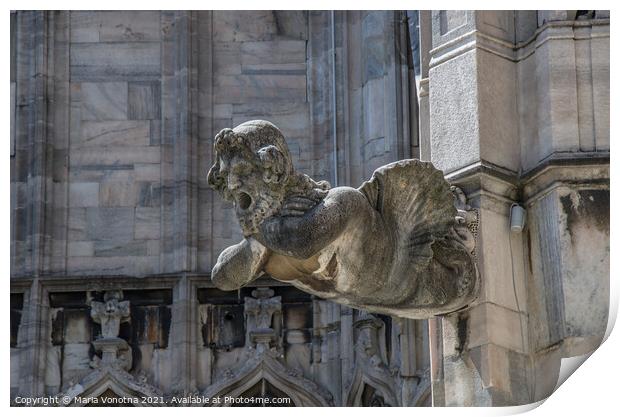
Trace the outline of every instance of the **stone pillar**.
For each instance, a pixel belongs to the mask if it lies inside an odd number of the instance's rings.
[[[162,67],[161,172],[162,189],[161,208],[161,235],[162,247],[160,261],[160,272],[195,271],[197,266],[197,205],[198,201],[197,164],[198,147],[197,143],[198,119],[196,112],[198,51],[197,28],[196,16],[194,12],[162,12]]]
[[[433,116],[430,127],[431,160],[446,176],[450,182],[461,187],[469,197],[469,203],[479,211],[479,226],[476,252],[482,281],[480,297],[468,310],[431,321],[432,369],[434,405],[461,406],[490,406],[526,403],[530,401],[528,389],[527,326],[521,237],[510,234],[509,221],[510,206],[517,197],[516,175],[519,169],[519,144],[516,107],[516,64],[505,56],[510,53],[514,33],[513,12],[433,11],[432,16],[432,44],[429,76],[430,112]]]
[[[466,310],[430,321],[433,391],[434,405],[487,406],[515,405],[533,402],[549,395],[556,383],[561,358],[593,351],[605,329],[608,300],[608,140],[608,19],[575,20],[565,12],[533,13],[505,11],[433,11],[432,16],[432,42],[429,81],[431,159],[451,183],[460,186],[469,197],[469,203],[480,212],[476,254],[482,281],[480,298]],[[528,209],[527,225],[522,233],[510,232],[510,209],[514,202]],[[597,89],[601,98],[593,107],[586,92]],[[589,244],[596,259],[585,259],[581,254]],[[594,311],[583,311],[585,296],[590,298]],[[601,122],[596,130],[588,125],[597,120]],[[585,59],[585,48],[592,52],[591,58]],[[578,44],[582,38],[590,44]]]
[[[47,348],[49,344],[49,299],[48,292],[44,289],[39,280],[34,280],[29,290],[24,293],[24,308],[19,330],[18,340],[20,367],[19,396],[38,396],[45,395],[45,379],[47,355]]]
[[[431,15],[431,11],[427,10],[420,10],[419,15],[420,60],[420,80],[417,89],[419,104],[419,137],[420,159],[426,161],[431,160],[430,139],[430,120],[429,97],[429,64],[432,34]]]
[[[178,281],[173,290],[172,323],[171,322],[170,341],[171,355],[173,363],[171,370],[172,390],[179,393],[188,393],[196,390],[197,370],[197,349],[198,327],[197,323],[198,307],[196,287],[188,277],[184,275]]]

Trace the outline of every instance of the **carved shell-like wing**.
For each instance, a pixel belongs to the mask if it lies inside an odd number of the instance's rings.
[[[410,256],[417,266],[429,263],[433,256],[431,247],[435,240],[444,237],[455,223],[456,209],[454,205],[454,198],[448,183],[444,179],[442,171],[435,168],[430,162],[409,159],[395,162],[378,168],[373,174],[370,180],[362,184],[359,189],[368,199],[370,203],[381,215],[389,231],[397,243],[397,249],[403,256]]]

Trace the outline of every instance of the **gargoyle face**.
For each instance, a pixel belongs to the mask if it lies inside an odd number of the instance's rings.
[[[224,157],[220,158],[220,174],[225,180],[227,199],[234,203],[236,212],[238,216],[244,216],[253,211],[256,207],[256,203],[261,196],[269,192],[269,188],[262,179],[263,175],[261,168],[250,161],[236,155],[231,158]]]
[[[106,301],[105,305],[106,311],[106,313],[111,314],[116,312],[118,308],[118,301],[119,300],[113,299]]]
[[[266,218],[275,214],[281,206],[285,195],[287,180],[293,171],[290,155],[280,131],[271,123],[263,121],[249,121],[233,129],[224,129],[216,136],[215,143],[216,162],[209,172],[208,181],[211,187],[220,192],[224,199],[233,202],[238,219],[245,236],[249,236],[256,233],[261,222]]]

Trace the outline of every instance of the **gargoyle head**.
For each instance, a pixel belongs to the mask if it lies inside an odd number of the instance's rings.
[[[215,162],[208,174],[208,184],[222,195],[225,200],[233,202],[242,229],[245,237],[256,233],[262,220],[276,213],[282,205],[289,180],[294,174],[292,160],[284,138],[279,129],[269,121],[253,120],[244,123],[233,129],[224,129],[215,136]]]

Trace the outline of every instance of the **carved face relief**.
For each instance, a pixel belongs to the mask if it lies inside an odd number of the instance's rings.
[[[209,172],[208,181],[212,187],[221,193],[224,199],[233,202],[238,219],[245,236],[249,236],[256,233],[261,222],[266,218],[275,214],[280,208],[284,199],[287,181],[293,172],[291,158],[281,133],[273,124],[262,121],[249,121],[233,129],[224,129],[216,136],[215,143],[216,162]]]
[[[284,199],[284,190],[280,187],[275,187],[264,180],[265,172],[259,161],[247,159],[238,154],[222,156],[219,161],[221,175],[225,181],[224,198],[233,202],[238,220],[245,235],[255,234],[261,222],[278,211]]]

